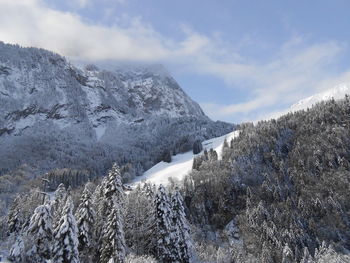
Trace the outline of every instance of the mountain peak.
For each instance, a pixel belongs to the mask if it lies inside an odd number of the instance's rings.
[[[69,63],[62,57],[54,53],[45,50],[33,48],[22,48],[18,46],[0,43],[0,77],[1,107],[0,120],[3,130],[19,133],[24,129],[28,128],[40,121],[51,119],[59,128],[66,127],[83,122],[96,128],[101,125],[106,126],[110,122],[128,122],[135,119],[146,119],[153,116],[175,117],[188,116],[204,116],[203,112],[197,103],[190,99],[162,65],[117,67],[113,70],[105,70],[91,64],[81,69]]]
[[[301,100],[290,107],[290,111],[296,111],[304,109],[310,108],[314,105],[319,102],[328,100],[332,99],[332,98],[336,100],[344,98],[345,94],[350,94],[350,83],[342,83],[332,88],[316,94]]]
[[[86,163],[94,170],[102,171],[114,161],[128,162],[126,156],[133,162],[139,162],[138,166],[149,167],[166,149],[167,153],[189,148],[195,138],[207,138],[211,136],[219,136],[232,130],[233,125],[212,122],[203,112],[199,105],[186,94],[162,65],[118,67],[111,70],[100,68],[91,64],[84,67],[76,67],[59,55],[42,49],[22,47],[0,43],[0,168],[5,169],[12,169],[23,163],[33,164],[43,170],[50,168],[63,167],[77,168],[86,167]],[[133,154],[123,154],[132,150]],[[167,139],[171,132],[176,133]],[[60,156],[52,161],[53,156]]]

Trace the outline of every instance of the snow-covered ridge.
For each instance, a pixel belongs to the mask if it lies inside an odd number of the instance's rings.
[[[132,184],[137,184],[143,181],[154,184],[159,185],[159,184],[166,185],[169,183],[170,178],[177,180],[181,180],[192,170],[193,160],[195,156],[192,152],[193,151],[182,154],[179,154],[172,157],[172,163],[161,162],[157,164],[145,172],[142,176],[138,177],[134,180]],[[225,139],[229,142],[239,134],[239,131],[235,131],[230,133],[223,136],[211,139],[203,142],[203,150],[206,149],[208,150],[212,148],[218,153],[219,160],[222,156],[222,150]]]
[[[41,123],[50,121],[57,129],[63,129],[83,123],[93,128],[96,135],[97,140],[101,139],[108,128],[121,123],[133,123],[134,120],[147,119],[158,116],[173,118],[193,116],[206,117],[199,105],[190,98],[186,94],[172,77],[161,65],[120,67],[113,70],[100,69],[93,65],[89,65],[84,68],[80,68],[71,64],[59,55],[45,50],[33,48],[25,48],[0,42],[0,135],[7,134],[20,135],[25,129],[33,127]]]
[[[333,88],[317,94],[311,96],[307,98],[301,100],[290,107],[290,111],[294,112],[300,110],[310,108],[317,103],[323,101],[329,100],[333,98],[336,100],[344,98],[345,94],[350,94],[350,84],[348,83],[345,83],[338,85]]]
[[[17,45],[4,44],[0,40],[0,173],[17,168],[19,164],[26,164],[38,168],[37,173],[55,168],[83,168],[88,167],[102,174],[113,161],[133,164],[133,173],[138,174],[144,169],[148,168],[153,161],[158,159],[160,153],[168,148],[177,147],[176,152],[180,151],[181,137],[191,133],[193,138],[205,139],[221,135],[231,131],[234,125],[211,121],[203,112],[199,105],[186,94],[171,75],[162,66],[152,66],[113,68],[103,69],[93,65],[78,67],[70,63],[64,58],[52,52],[35,48],[22,48]],[[170,138],[166,137],[166,133],[171,134]]]

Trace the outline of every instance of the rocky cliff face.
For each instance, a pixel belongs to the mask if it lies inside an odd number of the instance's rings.
[[[170,75],[162,67],[136,68],[125,70],[120,69],[113,71],[100,70],[91,64],[84,69],[80,69],[70,64],[59,55],[43,50],[31,48],[23,48],[0,43],[0,121],[1,127],[0,134],[11,134],[16,135],[20,134],[26,129],[34,126],[43,121],[50,122],[58,129],[63,129],[80,123],[84,123],[95,131],[97,139],[101,138],[111,123],[125,123],[145,120],[157,116],[173,118],[193,116],[205,117],[199,105],[189,98]]]
[[[220,128],[226,131],[214,131],[212,122],[204,114],[198,104],[190,99],[171,76],[160,66],[127,68],[112,70],[101,70],[91,64],[82,69],[75,66],[59,55],[45,50],[33,48],[22,48],[18,46],[0,43],[0,160],[0,168],[4,172],[26,162],[39,168],[72,167],[87,167],[96,170],[104,170],[99,165],[90,163],[93,158],[100,160],[107,167],[112,160],[130,161],[126,153],[119,153],[127,149],[142,149],[144,156],[153,144],[157,145],[162,136],[166,136],[165,131],[171,126],[182,127],[181,137],[175,136],[173,143],[165,148],[172,151],[179,139],[184,140],[185,133],[195,137],[206,137],[215,136],[232,129],[231,125],[224,126],[220,123]],[[149,153],[151,161],[160,153]],[[142,166],[149,166],[142,161]],[[139,159],[134,155],[131,159]]]

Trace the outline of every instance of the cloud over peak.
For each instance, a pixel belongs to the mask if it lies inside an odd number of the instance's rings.
[[[271,57],[262,60],[248,58],[239,52],[239,43],[236,47],[231,43],[227,43],[220,38],[220,34],[200,34],[187,25],[179,24],[179,29],[182,33],[182,39],[168,37],[160,33],[145,21],[136,17],[124,17],[122,25],[117,23],[107,25],[89,22],[84,18],[75,13],[56,10],[51,8],[42,0],[28,0],[24,1],[0,0],[0,40],[10,43],[17,43],[23,46],[32,46],[45,48],[80,61],[101,61],[105,60],[123,62],[163,63],[184,72],[189,72],[193,74],[214,76],[223,80],[227,87],[232,88],[232,92],[244,92],[249,95],[246,101],[224,105],[208,100],[201,103],[207,114],[215,119],[223,119],[232,121],[245,119],[250,120],[266,116],[277,110],[275,106],[285,107],[306,96],[342,82],[349,80],[350,70],[335,72],[331,70],[346,47],[341,43],[329,41],[307,45],[305,40],[302,36],[292,37],[278,48]],[[74,0],[82,7],[89,6],[91,0]],[[118,0],[121,4],[125,1]],[[250,40],[250,45],[255,42]]]

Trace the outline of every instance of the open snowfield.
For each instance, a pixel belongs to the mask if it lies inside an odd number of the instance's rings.
[[[172,163],[160,162],[148,170],[141,176],[136,178],[132,183],[134,185],[143,181],[146,181],[153,184],[160,185],[158,184],[166,185],[169,183],[169,179],[172,178],[176,180],[181,180],[191,171],[193,162],[194,155],[192,151],[186,153],[175,155],[177,156],[172,156]],[[222,153],[222,149],[225,138],[226,138],[228,142],[239,134],[239,131],[235,131],[230,133],[223,136],[211,139],[203,142],[203,148],[208,150],[212,148],[217,152],[220,160]]]

